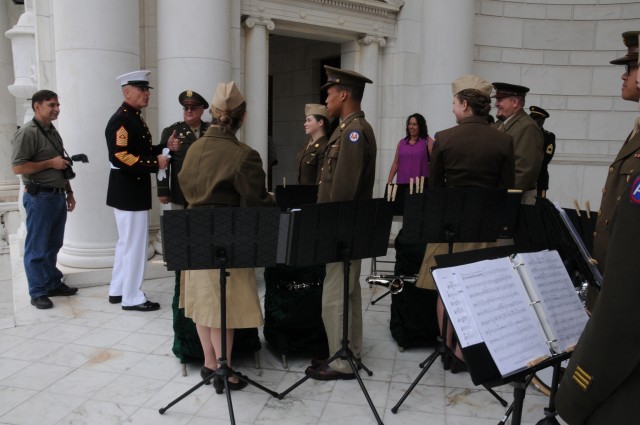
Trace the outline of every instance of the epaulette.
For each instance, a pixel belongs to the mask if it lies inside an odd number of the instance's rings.
[[[172,127],[181,125],[185,122],[183,121],[179,121],[169,126]]]

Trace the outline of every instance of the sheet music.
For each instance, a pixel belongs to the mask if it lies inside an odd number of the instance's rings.
[[[447,312],[457,334],[461,347],[465,347],[483,342],[483,340],[479,332],[463,293],[453,268],[441,268],[433,271],[433,276],[438,284],[439,294],[447,308]]]
[[[529,298],[518,274],[509,258],[494,259],[460,266],[456,270],[466,300],[470,307],[475,322],[478,326],[479,332],[500,372],[503,376],[526,367],[529,362],[550,354],[546,339],[537,317],[529,304]]]
[[[541,252],[517,254],[525,265],[525,273],[529,274],[533,288],[541,302],[548,323],[557,342],[558,349],[563,353],[568,348],[576,344],[588,320],[588,316],[576,292],[572,282],[557,251],[541,251]]]

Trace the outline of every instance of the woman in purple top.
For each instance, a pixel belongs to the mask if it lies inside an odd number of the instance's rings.
[[[423,177],[427,180],[429,175],[429,160],[433,144],[433,140],[428,135],[428,130],[425,118],[419,112],[408,116],[406,123],[406,137],[400,140],[398,143],[393,163],[388,178],[388,183],[392,183],[395,175],[397,174],[396,184],[409,184],[410,178]]]

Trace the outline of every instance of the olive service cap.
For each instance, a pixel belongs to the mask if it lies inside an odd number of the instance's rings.
[[[340,69],[326,65],[324,66],[327,76],[327,83],[322,86],[321,89],[326,89],[331,86],[337,84],[355,87],[364,87],[366,83],[372,84],[374,82],[366,77],[354,71]]]
[[[208,103],[201,95],[196,92],[192,90],[186,90],[179,94],[178,100],[180,104],[184,106],[184,102],[189,101],[201,105],[205,109],[209,107]]]
[[[328,112],[328,110],[326,106],[321,104],[306,104],[305,107],[305,117],[311,115],[320,115],[330,120],[330,116]]]
[[[549,118],[550,114],[547,111],[540,107],[536,106],[530,106],[529,111],[530,109],[530,116],[539,117],[541,116],[545,118]]]
[[[454,96],[463,90],[468,89],[472,89],[477,90],[486,95],[486,96],[490,96],[492,89],[492,85],[487,81],[475,75],[465,75],[455,80],[452,84],[452,91]]]
[[[637,62],[639,58],[638,56],[639,43],[638,36],[640,33],[640,31],[628,31],[621,34],[624,43],[628,50],[626,55],[616,59],[609,62],[612,64],[619,65],[623,65],[632,62]]]
[[[494,82],[492,84],[496,91],[496,92],[492,97],[500,99],[501,98],[516,96],[519,97],[525,97],[530,89],[527,87],[513,84]]]
[[[213,100],[211,101],[211,105],[219,110],[228,112],[233,110],[242,104],[245,100],[242,94],[239,90],[234,80],[228,83],[220,83],[217,85]]]
[[[126,73],[116,77],[116,81],[123,87],[127,85],[131,85],[143,88],[147,88],[152,89],[153,87],[149,86],[149,81],[148,77],[151,72],[148,70],[139,70]]]

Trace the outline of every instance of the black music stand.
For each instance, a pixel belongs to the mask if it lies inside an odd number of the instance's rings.
[[[236,372],[227,365],[226,348],[226,278],[229,274],[226,268],[241,268],[275,266],[280,210],[277,208],[200,208],[183,210],[165,211],[162,220],[163,240],[165,244],[164,255],[168,270],[220,269],[221,339],[221,352],[218,360],[219,368],[159,411],[162,414],[203,385],[217,377],[222,378],[225,389],[231,424],[236,424],[227,378],[234,376],[275,397],[277,393]]]
[[[474,188],[432,188],[421,194],[409,196],[405,199],[404,226],[407,230],[407,243],[447,243],[449,255],[453,253],[453,245],[457,242],[494,242],[499,238],[506,238],[512,235],[517,212],[522,193],[509,193],[504,189]],[[437,349],[419,365],[423,369],[391,411],[396,414],[399,408],[438,357],[447,353],[446,339],[448,319],[445,314],[443,322],[442,336],[438,338]],[[485,388],[504,406],[508,403],[485,384]]]
[[[299,208],[303,205],[311,204],[315,204],[317,200],[318,185],[286,185],[288,186],[277,185],[274,191],[276,204],[283,212],[293,208]]]
[[[509,416],[513,415],[511,425],[520,425],[526,389],[537,371],[550,367],[554,368],[549,406],[545,410],[545,418],[539,421],[536,425],[559,425],[556,415],[554,400],[559,381],[560,364],[572,355],[571,351],[555,355],[539,363],[508,375],[502,377],[485,344],[481,343],[462,349],[473,383],[477,385],[482,385],[488,389],[495,386],[511,383],[514,388],[513,393],[514,399],[506,411],[504,416],[498,425],[505,425]],[[451,267],[470,263],[482,260],[495,259],[508,256],[517,252],[524,252],[529,250],[516,250],[515,246],[511,245],[438,256],[436,258],[439,267]]]
[[[288,226],[281,225],[278,260],[289,265],[303,266],[342,262],[344,279],[343,292],[343,322],[342,347],[330,357],[311,374],[304,377],[277,396],[281,399],[315,374],[315,372],[339,358],[348,362],[371,409],[378,424],[383,424],[358,372],[356,362],[371,376],[372,372],[356,359],[348,345],[349,289],[349,280],[350,260],[368,258],[386,253],[392,220],[392,210],[384,199],[364,200],[304,205],[300,211],[292,212],[288,217],[289,221]]]

